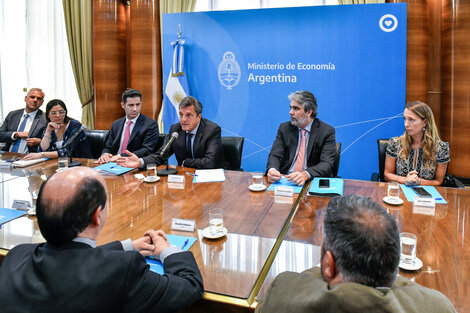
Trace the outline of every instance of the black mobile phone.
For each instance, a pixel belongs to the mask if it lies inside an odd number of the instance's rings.
[[[419,196],[424,197],[431,197],[433,196],[422,187],[411,187]]]
[[[319,182],[319,188],[329,188],[330,186],[330,181],[327,179],[320,179]]]

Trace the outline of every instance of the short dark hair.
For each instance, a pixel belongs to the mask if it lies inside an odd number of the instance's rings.
[[[349,195],[333,198],[327,206],[324,221],[324,240],[321,251],[330,251],[334,258],[336,266],[344,281],[354,282],[373,287],[392,287],[397,274],[400,257],[400,242],[398,229],[395,220],[379,205],[367,197],[356,195]]]
[[[311,92],[307,91],[296,91],[292,93],[288,96],[289,101],[290,100],[294,100],[303,106],[305,112],[309,111],[307,110],[312,110],[311,118],[315,118],[317,115],[317,101],[315,97]]]
[[[139,91],[135,89],[127,89],[122,95],[121,99],[124,104],[125,104],[128,98],[132,98],[139,97],[142,102],[142,93]]]
[[[187,96],[182,99],[179,105],[179,108],[184,108],[192,106],[194,106],[196,114],[198,115],[202,113],[203,109],[202,103],[197,99],[191,96]]]
[[[53,99],[48,102],[46,106],[46,113],[45,113],[47,121],[50,122],[49,115],[50,112],[53,107],[58,105],[62,107],[65,112],[64,123],[67,123],[70,119],[70,117],[68,117],[67,112],[68,112],[65,104],[62,100],[58,99]]]
[[[47,184],[47,181],[41,186],[38,197],[36,210],[38,225],[43,236],[49,244],[57,245],[66,243],[72,240],[90,224],[93,215],[97,208],[101,206],[101,210],[105,208],[107,197],[105,189],[101,182],[94,177],[90,176],[83,179],[82,180],[76,190],[74,195],[70,196],[70,201],[63,202],[43,199],[43,194],[44,188]]]

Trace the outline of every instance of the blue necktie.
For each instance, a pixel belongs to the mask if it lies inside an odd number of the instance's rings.
[[[29,114],[26,114],[18,130],[18,132],[23,132],[25,128],[28,117],[29,119]],[[22,138],[18,138],[15,142],[11,150],[11,152],[18,152],[18,151]]]
[[[190,133],[186,133],[186,148],[188,155],[189,153],[190,158],[193,158],[192,151],[191,143],[192,135],[194,134]]]

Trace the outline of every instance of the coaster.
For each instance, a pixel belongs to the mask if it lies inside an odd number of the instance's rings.
[[[224,226],[220,232],[212,234],[210,230],[210,227],[206,227],[202,232],[203,237],[210,239],[215,239],[220,238],[226,235],[227,234],[227,230]]]
[[[422,261],[417,257],[416,256],[414,264],[410,264],[401,262],[399,263],[399,267],[405,270],[408,270],[413,271],[421,269],[423,265]]]
[[[393,205],[401,205],[403,202],[404,201],[400,198],[398,198],[390,197],[387,196],[383,198],[383,201],[388,204]]]
[[[266,185],[258,185],[260,184],[256,185],[252,184],[253,185],[249,185],[249,190],[256,192],[258,192],[266,190]]]
[[[147,183],[152,183],[157,182],[161,179],[160,178],[159,176],[148,176],[144,178],[143,181]]]

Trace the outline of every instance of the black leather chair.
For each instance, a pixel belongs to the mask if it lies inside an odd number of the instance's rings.
[[[377,139],[378,152],[379,160],[379,173],[378,177],[379,181],[384,182],[385,182],[384,174],[385,162],[386,152],[388,145],[388,139]]]
[[[244,137],[221,137],[222,144],[223,148],[226,165],[225,169],[229,170],[233,170],[242,171],[241,167],[242,151],[243,151]]]
[[[85,132],[91,148],[92,156],[94,159],[98,159],[101,155],[101,153],[104,148],[109,135],[109,130],[85,130]]]
[[[335,161],[333,165],[332,171],[332,175],[333,177],[337,177],[338,172],[339,168],[340,159],[341,153],[341,148],[342,144],[340,142],[336,142],[336,154]]]

